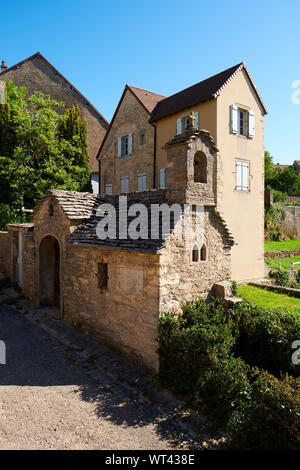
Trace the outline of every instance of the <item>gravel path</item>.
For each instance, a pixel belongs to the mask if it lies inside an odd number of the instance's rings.
[[[0,339],[6,343],[6,365],[0,365],[0,449],[61,449],[150,450],[225,448],[227,436],[210,429],[210,424],[206,418],[191,413],[166,390],[158,391],[153,386],[153,378],[117,354],[61,321],[56,311],[35,309],[12,288],[0,291]]]

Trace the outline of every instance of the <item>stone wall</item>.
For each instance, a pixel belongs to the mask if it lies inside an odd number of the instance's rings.
[[[180,301],[195,300],[200,297],[207,297],[214,283],[223,280],[230,279],[231,273],[231,262],[230,249],[224,239],[225,235],[224,228],[215,214],[213,207],[205,207],[203,218],[204,222],[204,236],[203,241],[206,247],[206,261],[192,261],[192,250],[194,243],[192,242],[189,249],[185,245],[185,240],[178,240],[172,235],[166,245],[166,249],[161,253],[160,280],[160,311],[169,311],[178,310]],[[200,250],[203,245],[195,240]]]
[[[288,257],[299,256],[300,254],[300,249],[295,249],[297,250],[289,250],[271,251],[266,251],[265,253],[265,257],[268,258],[274,259],[275,258],[283,258]]]
[[[91,246],[80,246],[68,245],[64,269],[63,319],[75,326],[81,327],[82,331],[107,344],[115,346],[123,352],[132,360],[152,371],[156,372],[158,367],[157,346],[157,326],[159,310],[159,256],[126,251],[103,249]],[[106,291],[98,288],[98,263],[108,263],[108,285]]]
[[[0,270],[5,276],[10,277],[11,273],[11,238],[8,232],[1,231],[0,234]]]
[[[153,126],[149,124],[149,114],[144,108],[131,91],[128,88],[121,103],[117,114],[111,126],[100,154],[101,166],[101,192],[104,193],[106,184],[113,184],[113,194],[120,194],[120,176],[130,176],[129,187],[129,192],[137,191],[138,187],[138,173],[147,173],[147,189],[153,188],[153,163],[154,141],[154,131]],[[117,155],[117,144],[118,138],[131,132],[133,133],[133,153],[128,156],[119,158]],[[140,145],[139,138],[141,129],[145,130],[145,145]]]
[[[90,159],[90,169],[92,173],[98,173],[98,163],[96,156],[105,134],[108,126],[107,123],[80,94],[75,91],[75,89],[58,74],[54,71],[52,67],[39,56],[34,56],[32,59],[22,64],[17,68],[12,69],[3,74],[2,79],[6,81],[12,80],[18,86],[27,86],[27,96],[29,96],[35,91],[41,91],[46,94],[50,94],[52,98],[65,103],[66,107],[70,107],[78,105],[82,114],[82,118],[87,120],[87,135],[88,151]]]
[[[286,206],[279,204],[274,204],[274,206],[284,211],[285,215],[285,219],[279,222],[282,231],[286,236],[291,237],[295,237],[300,240],[300,206]]]

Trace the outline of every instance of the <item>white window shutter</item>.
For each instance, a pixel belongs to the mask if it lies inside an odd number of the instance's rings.
[[[147,177],[146,173],[143,173],[138,175],[138,191],[145,191],[147,187]]]
[[[199,114],[197,111],[193,113],[195,118],[194,123],[194,128],[199,129]]]
[[[118,137],[117,148],[117,156],[120,157],[121,157],[121,152],[122,142],[122,138],[120,137]]]
[[[241,190],[242,188],[242,165],[241,163],[237,163],[236,166],[236,186],[238,190]]]
[[[182,132],[182,118],[177,118],[176,123],[176,134],[181,134]]]
[[[123,176],[125,177],[121,177],[121,193],[128,193],[129,191],[129,176]]]
[[[105,188],[105,192],[106,194],[111,195],[113,194],[112,189],[112,184],[106,184]]]
[[[238,132],[238,110],[237,106],[233,105],[231,107],[231,131],[233,134],[237,134]]]
[[[128,155],[131,155],[133,151],[133,133],[129,133],[128,136]]]
[[[165,189],[166,187],[166,168],[162,168],[164,169],[160,169],[160,187],[161,189]]]
[[[248,189],[248,164],[244,163],[242,166],[242,189],[245,191],[249,190]]]
[[[253,138],[254,137],[255,127],[255,118],[254,113],[253,111],[249,111],[248,114],[248,136],[249,138]]]

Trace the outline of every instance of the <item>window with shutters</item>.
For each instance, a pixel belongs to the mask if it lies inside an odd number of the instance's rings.
[[[238,109],[238,133],[241,135],[246,135],[246,112],[240,109]]]
[[[129,133],[129,134],[118,138],[117,147],[117,153],[118,157],[125,157],[132,154],[133,148],[133,133]]]
[[[231,133],[240,135],[248,137],[250,139],[254,138],[255,123],[255,119],[254,112],[250,110],[248,111],[235,105],[231,105]]]
[[[160,188],[162,189],[166,189],[167,185],[167,172],[166,168],[162,168],[161,170],[160,168]]]
[[[121,176],[120,181],[120,192],[123,193],[128,193],[129,191],[129,176]]]
[[[128,136],[123,136],[121,139],[121,156],[123,157],[128,155]]]
[[[197,111],[193,111],[188,115],[184,116],[177,119],[176,122],[176,134],[180,134],[186,130],[187,130],[192,124],[194,128],[198,129],[199,127],[199,115]]]
[[[243,191],[249,191],[249,163],[247,162],[237,161],[236,164],[236,190]]]
[[[98,287],[101,291],[106,290],[107,290],[108,286],[108,264],[106,263],[99,262],[98,265],[98,271],[97,275],[98,281]]]
[[[109,195],[112,195],[113,194],[112,185],[113,184],[106,184],[105,187],[105,193]]]
[[[138,176],[138,191],[145,191],[147,188],[147,174],[145,173],[140,173]]]

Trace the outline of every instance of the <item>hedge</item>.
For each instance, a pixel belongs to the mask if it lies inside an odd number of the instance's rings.
[[[182,313],[175,315],[165,314],[160,317],[159,326],[159,349],[160,365],[159,378],[161,383],[186,400],[197,410],[207,412],[218,421],[219,425],[231,433],[233,445],[243,448],[262,449],[300,449],[300,390],[299,367],[291,364],[292,342],[300,337],[300,325],[298,317],[291,312],[286,312],[262,309],[243,302],[232,310],[226,308],[218,300],[207,306],[202,299],[194,303],[188,302],[182,305]],[[294,378],[286,373],[293,373]]]

